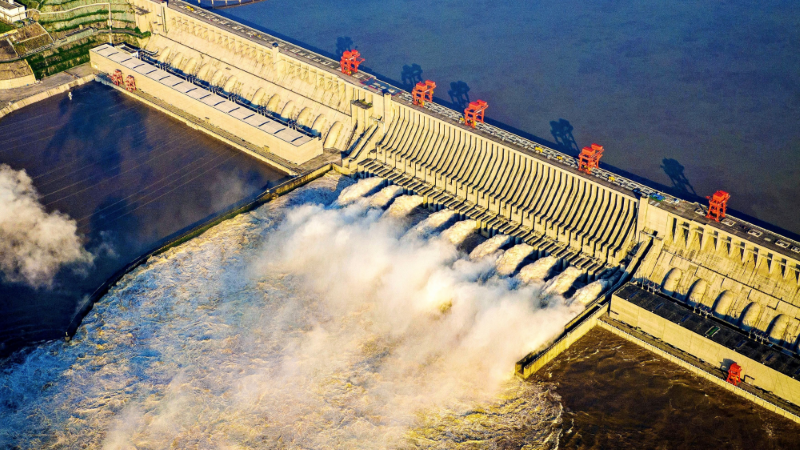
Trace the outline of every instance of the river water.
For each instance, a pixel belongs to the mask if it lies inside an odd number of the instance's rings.
[[[95,255],[94,263],[77,271],[70,264],[58,273],[51,287],[31,287],[23,283],[0,283],[0,355],[31,341],[64,337],[67,328],[87,301],[89,295],[112,274],[173,235],[287,177],[260,162],[99,83],[93,83],[73,90],[73,101],[63,94],[22,109],[0,120],[0,164],[6,164],[16,171],[23,170],[30,176],[47,212],[60,211],[77,221],[77,232],[88,251]]]
[[[534,378],[558,394],[564,410],[560,448],[582,450],[608,448],[624,450],[645,449],[696,449],[721,448],[744,449],[796,449],[800,444],[800,426],[751,403],[675,365],[657,357],[652,353],[597,327],[539,372]]]
[[[800,235],[800,196],[796,195],[800,178],[800,78],[796,56],[800,53],[800,3],[794,0],[736,1],[696,0],[665,2],[654,0],[621,0],[538,2],[514,0],[504,2],[396,0],[373,2],[347,0],[332,2],[271,0],[218,12],[232,18],[309,47],[334,58],[346,47],[356,47],[367,60],[361,67],[410,90],[412,81],[428,79],[436,81],[435,101],[462,109],[466,99],[488,101],[487,120],[560,145],[575,155],[580,147],[596,142],[607,148],[601,164],[615,167],[686,198],[702,200],[720,188],[731,192],[730,208],[744,218],[755,218]]]

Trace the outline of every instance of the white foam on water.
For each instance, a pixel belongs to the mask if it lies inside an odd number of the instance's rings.
[[[422,204],[424,200],[423,197],[416,195],[403,195],[396,198],[389,208],[385,211],[384,215],[388,217],[399,218],[405,217],[409,214],[416,208]]]
[[[540,447],[557,418],[557,405],[540,396],[540,388],[513,380],[513,365],[521,356],[551,340],[575,314],[563,301],[542,302],[533,286],[515,289],[507,279],[474,280],[487,264],[468,260],[448,239],[404,239],[396,223],[358,205],[331,209],[341,178],[329,175],[249,213],[230,219],[194,239],[157,256],[124,277],[95,306],[71,342],[51,342],[32,349],[0,371],[0,448],[226,448],[455,448],[467,438],[486,448],[503,444],[503,430],[523,423],[527,431],[517,446]]]
[[[575,282],[581,275],[582,271],[572,266],[569,266],[562,272],[546,283],[543,291],[545,295],[562,295],[570,289]]]
[[[347,205],[363,197],[383,183],[385,181],[378,177],[360,179],[358,182],[342,190],[337,200],[337,204],[342,205]]]
[[[532,254],[535,249],[531,246],[527,244],[519,244],[504,252],[502,256],[496,261],[496,270],[498,275],[503,276],[511,275],[519,266],[525,258]]]
[[[407,233],[407,237],[412,238],[417,238],[424,237],[436,231],[455,217],[456,213],[452,210],[444,209],[430,215],[425,219],[417,224]]]
[[[528,284],[543,281],[558,262],[558,259],[552,256],[547,256],[539,259],[533,263],[527,265],[522,268],[517,276],[522,282]]]
[[[573,304],[587,305],[596,299],[608,285],[608,281],[603,279],[599,279],[577,290],[573,296],[568,301],[568,303]]]
[[[370,207],[379,208],[384,208],[396,197],[403,193],[403,187],[396,185],[391,185],[384,188],[377,193],[369,197],[368,196],[369,205]]]
[[[442,232],[441,236],[450,242],[455,245],[459,245],[472,235],[477,231],[477,221],[471,219],[467,219],[456,223]]]
[[[509,243],[512,239],[509,235],[498,234],[478,245],[470,254],[470,259],[475,260],[482,258],[495,253],[503,246]]]

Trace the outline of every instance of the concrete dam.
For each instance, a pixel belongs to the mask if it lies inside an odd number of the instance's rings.
[[[404,192],[420,196],[424,206],[433,211],[449,210],[462,219],[471,219],[484,237],[498,237],[499,246],[516,247],[521,255],[511,273],[546,256],[556,261],[555,271],[577,270],[580,283],[600,282],[585,310],[546,348],[534,349],[517,364],[516,375],[527,379],[594,326],[602,326],[698,374],[781,415],[800,422],[800,308],[800,243],[724,213],[714,221],[707,206],[685,201],[597,167],[584,171],[581,160],[482,122],[430,101],[416,101],[412,94],[347,65],[180,1],[129,0],[136,12],[136,26],[152,33],[141,48],[104,45],[91,50],[91,64],[128,94],[296,176],[334,169],[357,178],[378,178],[380,185],[398,185]]]

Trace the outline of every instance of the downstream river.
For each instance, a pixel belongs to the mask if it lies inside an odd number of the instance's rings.
[[[392,0],[373,2],[346,0],[333,2],[272,0],[219,11],[219,13],[334,57],[348,47],[356,47],[366,59],[365,70],[408,89],[421,78],[436,81],[435,101],[461,109],[467,99],[488,101],[487,121],[551,142],[572,153],[594,141],[606,147],[601,166],[618,169],[646,183],[699,202],[719,189],[731,192],[730,208],[742,218],[763,221],[800,235],[800,126],[800,69],[796,60],[800,50],[800,2],[789,0],[741,1],[691,0],[671,3],[654,0],[619,0],[539,2],[524,1]]]
[[[0,163],[25,172],[31,177],[47,211],[57,210],[77,221],[79,235],[84,238],[87,250],[96,256],[93,265],[76,272],[71,267],[62,270],[56,277],[52,287],[33,288],[21,283],[0,283],[0,355],[31,341],[64,337],[65,332],[87,302],[89,296],[112,274],[170,237],[288,177],[247,155],[98,83],[92,83],[73,91],[72,101],[65,93],[25,108],[0,119]]]

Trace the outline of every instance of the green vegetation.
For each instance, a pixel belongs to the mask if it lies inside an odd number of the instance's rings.
[[[2,34],[15,29],[16,27],[10,24],[0,21],[0,34]]]
[[[89,61],[89,50],[108,41],[108,34],[98,35],[79,41],[68,48],[63,47],[35,54],[25,58],[30,65],[36,78],[38,79],[58,73]],[[135,37],[123,35],[119,35],[114,33],[115,42],[126,42],[133,45],[137,44]]]
[[[16,2],[26,6],[27,9],[38,9],[41,4],[41,2],[34,0],[15,0]]]
[[[108,15],[108,9],[101,9],[94,11],[90,11],[83,13],[72,15],[68,18],[59,18],[54,15],[43,16],[39,19],[39,23],[43,25],[58,22],[66,22],[71,21],[75,19],[97,15],[101,16],[98,20],[102,20],[107,19]]]

